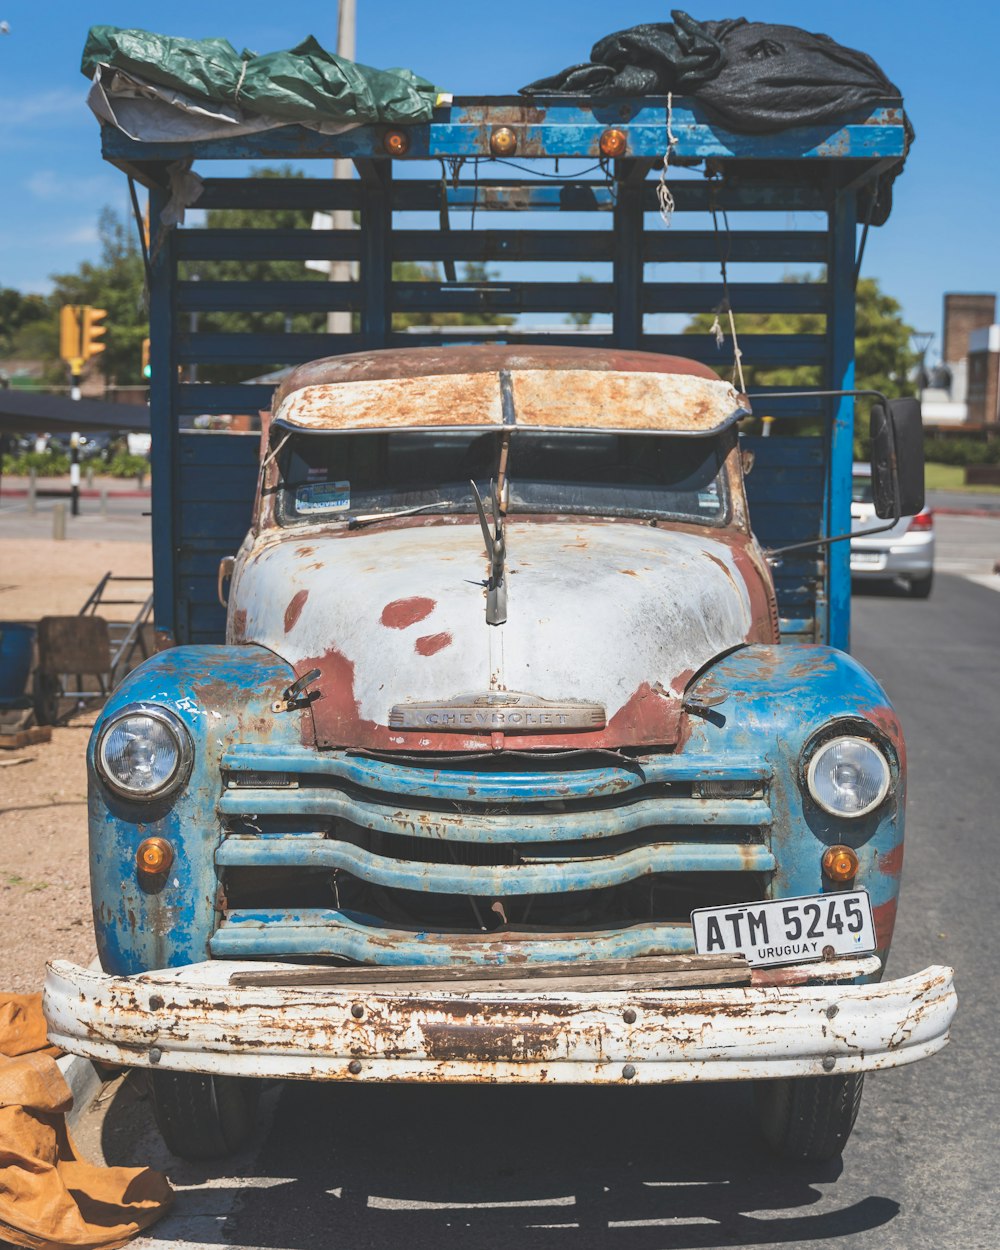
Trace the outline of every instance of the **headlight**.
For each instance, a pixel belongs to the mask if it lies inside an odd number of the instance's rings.
[[[860,817],[874,810],[885,799],[890,783],[890,768],[885,756],[872,742],[856,736],[840,736],[827,741],[815,751],[809,762],[806,775],[809,792],[817,804],[827,812],[840,817]]]
[[[162,797],[176,789],[187,779],[193,753],[190,735],[178,718],[164,708],[139,706],[126,709],[104,726],[97,745],[96,760],[98,770],[109,787],[123,796],[135,799],[149,799]]]

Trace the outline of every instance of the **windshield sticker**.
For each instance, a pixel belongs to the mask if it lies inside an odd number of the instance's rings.
[[[317,512],[346,512],[350,507],[350,481],[330,481],[298,487],[295,496],[296,511],[302,514]]]
[[[714,511],[718,510],[719,506],[719,498],[717,485],[713,482],[706,491],[698,491],[698,508]]]

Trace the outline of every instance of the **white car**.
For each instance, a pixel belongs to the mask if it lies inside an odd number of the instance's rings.
[[[935,539],[932,509],[925,506],[918,515],[901,518],[893,528],[871,537],[853,537],[850,546],[850,569],[852,580],[895,581],[905,584],[911,597],[928,598],[932,588]],[[885,524],[876,516],[873,501],[870,467],[863,464],[855,464],[853,469],[851,514],[853,533]]]

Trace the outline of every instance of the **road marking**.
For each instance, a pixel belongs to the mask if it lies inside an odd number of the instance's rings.
[[[985,587],[996,592],[1000,592],[1000,575],[993,573],[987,574],[966,574],[964,579],[971,582]]]

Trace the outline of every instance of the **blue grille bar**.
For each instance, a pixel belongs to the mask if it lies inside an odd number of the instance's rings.
[[[583,959],[626,959],[650,955],[688,952],[694,948],[689,924],[644,924],[603,931],[586,936],[559,934],[441,934],[381,927],[360,917],[332,909],[305,909],[297,910],[232,910],[210,940],[210,954],[216,958],[299,956],[339,957],[364,963],[388,966],[424,965],[444,967],[462,965],[501,966],[507,963],[575,961]]]
[[[497,897],[563,893],[607,888],[655,873],[705,871],[717,872],[772,871],[776,865],[772,852],[760,844],[685,843],[659,843],[633,848],[614,855],[566,859],[546,858],[544,862],[496,866],[474,866],[418,862],[374,854],[352,844],[316,837],[295,835],[264,837],[230,837],[223,842],[215,855],[218,866],[230,867],[342,869],[369,883],[421,892]]]

